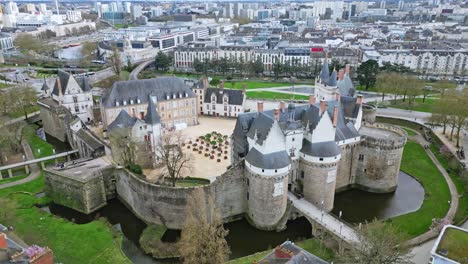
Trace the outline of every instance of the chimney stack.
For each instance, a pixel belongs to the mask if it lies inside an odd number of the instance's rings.
[[[222,79],[219,84],[219,89],[222,90],[224,89],[224,82]]]
[[[60,97],[63,96],[62,87],[61,81],[59,76],[58,78],[57,76],[57,82],[56,80],[57,84],[58,92]]]
[[[319,114],[321,115],[322,114],[326,111],[327,105],[327,101],[322,99],[320,102],[320,110]]]
[[[333,126],[336,127],[338,122],[338,118],[339,112],[338,113],[338,108],[335,104],[333,116]]]
[[[279,108],[275,108],[274,111],[274,119],[277,121],[281,120],[280,119],[280,110]]]
[[[346,64],[345,69],[345,73],[350,74],[350,64]]]
[[[362,105],[363,96],[362,95],[358,95],[357,98],[356,104],[357,102],[357,104],[361,104]]]
[[[336,99],[337,100],[335,101],[340,102],[340,100],[341,96],[339,92],[337,92],[335,93]]]
[[[258,101],[257,104],[257,111],[258,113],[262,113],[263,111],[263,101]]]
[[[246,83],[242,83],[242,94],[245,94],[246,92]]]
[[[309,94],[309,105],[311,105],[315,104],[316,100],[315,95],[311,94],[310,96]]]
[[[338,73],[338,80],[343,80],[345,72],[345,70],[344,69],[340,69]]]
[[[286,110],[286,105],[284,101],[281,101],[280,104],[281,112],[283,112],[283,114]]]

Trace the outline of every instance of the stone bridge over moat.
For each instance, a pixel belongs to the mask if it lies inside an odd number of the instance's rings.
[[[293,207],[300,213],[306,217],[312,226],[312,235],[317,236],[324,231],[331,235],[338,243],[340,253],[343,252],[345,248],[352,246],[360,242],[359,236],[357,232],[351,227],[346,224],[333,216],[317,207],[303,198],[301,199],[297,198],[294,194],[288,192],[288,198],[292,203]]]

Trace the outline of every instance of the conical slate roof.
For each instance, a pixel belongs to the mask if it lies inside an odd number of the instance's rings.
[[[44,81],[43,85],[41,89],[42,91],[46,91],[50,90],[50,88],[45,80]]]
[[[329,67],[326,58],[322,66],[320,77],[322,83],[327,84],[328,84],[329,78]]]
[[[336,70],[333,70],[333,71],[329,79],[328,84],[330,86],[336,86],[337,84],[337,74]]]
[[[126,110],[121,110],[119,114],[113,122],[107,127],[108,131],[110,131],[116,128],[128,128],[133,127],[137,119],[136,117],[132,117],[128,114]]]
[[[156,110],[155,104],[151,98],[151,96],[150,94],[148,101],[148,106],[147,113],[145,117],[145,121],[147,124],[151,124],[151,125],[160,123],[160,117]]]

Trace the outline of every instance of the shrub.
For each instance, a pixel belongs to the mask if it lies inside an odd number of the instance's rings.
[[[134,173],[139,174],[141,175],[143,172],[141,166],[137,164],[132,163],[127,166],[127,169]]]
[[[220,160],[218,157],[217,162],[221,162],[221,158]]]

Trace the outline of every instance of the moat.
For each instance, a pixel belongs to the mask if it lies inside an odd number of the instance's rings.
[[[343,211],[343,219],[351,223],[362,222],[376,218],[383,219],[407,213],[418,210],[424,198],[424,189],[415,179],[400,171],[397,191],[390,194],[375,194],[353,189],[336,195],[334,213],[338,216],[339,210]],[[135,216],[117,199],[112,199],[105,207],[90,215],[86,215],[60,205],[52,204],[47,208],[51,213],[79,224],[88,223],[102,216],[123,233],[124,239],[122,248],[126,255],[135,263],[178,263],[173,261],[157,261],[144,254],[137,245],[140,235],[147,225]],[[293,221],[288,222],[287,228],[281,232],[269,232],[259,230],[253,227],[245,220],[236,221],[225,225],[229,232],[227,240],[231,248],[230,259],[248,255],[271,248],[289,239],[295,241],[311,237],[311,226],[305,218],[300,218]],[[168,230],[163,237],[163,240],[168,242],[175,241],[181,233],[176,230]],[[248,233],[248,239],[245,238]]]

